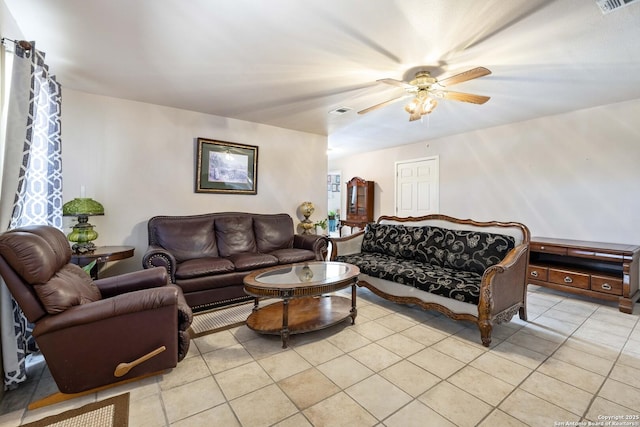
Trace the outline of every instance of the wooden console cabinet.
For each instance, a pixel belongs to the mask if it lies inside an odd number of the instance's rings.
[[[355,177],[346,183],[347,191],[347,201],[346,220],[341,223],[350,227],[358,227],[363,230],[367,224],[373,221],[374,182],[365,180],[359,177]]]
[[[634,304],[640,295],[639,287],[640,265],[640,246],[537,237],[532,237],[530,244],[530,260],[528,268],[528,283],[600,299],[617,301],[620,312],[632,313]]]

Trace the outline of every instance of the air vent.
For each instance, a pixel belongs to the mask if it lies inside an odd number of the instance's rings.
[[[346,113],[352,109],[353,108],[343,106],[338,108],[337,108],[329,112],[329,114],[337,115],[341,115]]]
[[[596,0],[596,3],[601,10],[603,14],[607,14],[626,6],[632,3],[639,1],[640,0]]]

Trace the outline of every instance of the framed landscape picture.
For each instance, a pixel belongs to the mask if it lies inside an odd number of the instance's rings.
[[[257,194],[257,181],[258,147],[254,146],[202,138],[197,138],[196,161],[196,192],[209,193]]]

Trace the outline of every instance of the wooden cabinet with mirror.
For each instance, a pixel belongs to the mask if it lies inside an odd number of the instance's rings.
[[[346,197],[346,219],[342,224],[352,227],[357,227],[364,229],[365,225],[373,220],[374,182],[365,180],[359,177],[355,177],[346,183],[347,190]]]

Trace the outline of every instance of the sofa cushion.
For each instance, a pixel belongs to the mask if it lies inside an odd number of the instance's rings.
[[[436,266],[444,266],[445,251],[444,246],[445,235],[448,230],[434,226],[424,226],[423,229],[424,230],[423,239],[416,243],[415,251],[412,256],[414,260],[430,264]]]
[[[466,230],[446,230],[444,236],[442,259],[441,260],[444,267],[473,272],[482,274],[487,268],[498,263],[503,260],[506,255],[515,245],[515,241],[513,237],[498,234]]]
[[[234,264],[228,259],[216,257],[203,257],[184,261],[184,262],[178,264],[175,272],[176,279],[187,279],[215,274],[220,274],[234,271]]]
[[[257,252],[257,248],[254,235],[253,226],[253,219],[249,216],[230,216],[226,217],[216,218],[214,223],[218,249],[219,253],[221,257],[228,257],[235,254],[249,252]]]
[[[294,237],[293,219],[288,215],[283,215],[266,215],[262,216],[258,215],[254,216],[253,221],[253,225],[255,233],[255,238],[258,251],[264,253],[272,253],[274,250],[292,248]]]
[[[217,257],[218,253],[213,224],[211,218],[201,217],[196,217],[192,218],[182,218],[178,220],[164,219],[166,220],[156,220],[154,223],[155,233],[154,233],[157,243],[172,254],[178,262],[201,257]]]
[[[416,259],[425,262],[431,263],[434,254],[438,251],[442,251],[444,236],[444,230],[437,227],[427,226],[406,226],[398,224],[368,224],[362,244],[362,252],[369,252],[385,254],[394,257],[399,257],[407,259]],[[441,265],[442,263],[436,260],[435,265]]]
[[[71,257],[71,250],[67,241],[66,244],[66,249],[64,257],[58,255],[50,243],[48,239],[30,232],[17,230],[1,234],[0,245],[0,254],[15,271],[29,284],[37,284],[44,283],[51,279],[55,273],[68,263]]]
[[[278,264],[278,260],[275,256],[267,254],[263,254],[255,252],[253,253],[248,252],[246,253],[240,253],[231,255],[227,258],[234,264],[236,271],[247,271],[274,266]]]
[[[306,261],[311,261],[315,260],[315,254],[313,251],[304,249],[291,248],[289,249],[280,249],[269,253],[270,255],[275,256],[278,260],[278,264],[285,264],[296,263]]]
[[[101,293],[88,274],[75,264],[69,264],[71,253],[70,247],[63,233],[58,230],[52,231],[48,229],[40,230],[29,230],[25,227],[24,231],[13,231],[3,234],[0,246],[0,253],[10,266],[28,283],[32,286],[46,312],[50,314],[56,314],[64,311],[73,306],[101,300]]]
[[[101,300],[101,296],[100,292],[87,273],[78,266],[73,264],[67,264],[54,274],[52,278],[45,283],[39,284],[34,284],[34,288],[41,302],[49,314],[56,314],[65,311],[73,306]]]
[[[403,272],[406,281],[412,280],[412,285],[421,290],[453,299],[477,305],[479,304],[480,288],[482,278],[482,274],[469,271],[451,269],[443,267],[421,264],[421,266],[416,268],[410,267]]]
[[[378,253],[393,256],[401,256],[401,247],[403,243],[410,239],[407,227],[401,225],[381,224],[372,223],[367,225],[362,244],[362,252]]]
[[[336,261],[346,262],[358,266],[361,272],[370,276],[417,288],[438,295],[477,305],[479,301],[480,286],[482,278],[481,274],[468,271],[461,271],[449,268],[436,266],[418,261],[392,257],[384,254],[366,253],[360,253],[337,257]]]
[[[423,251],[428,248],[436,248],[439,244],[436,240],[432,228],[428,226],[419,227],[413,226],[401,226],[403,231],[398,237],[398,251],[394,256],[399,256],[405,259],[415,259],[419,251]]]

